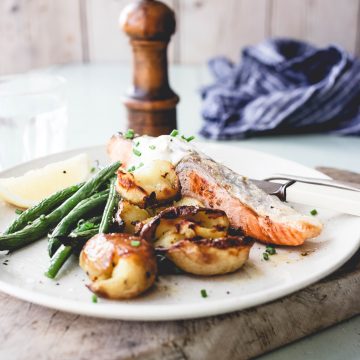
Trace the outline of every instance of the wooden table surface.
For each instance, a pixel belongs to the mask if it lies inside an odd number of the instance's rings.
[[[71,359],[114,359],[127,358],[141,354],[141,358],[154,359],[161,357],[167,359],[210,359],[228,358],[238,359],[257,354],[259,347],[266,351],[317,330],[359,313],[360,302],[355,301],[360,295],[360,276],[357,271],[357,263],[355,259],[340,283],[338,275],[329,278],[309,288],[277,302],[230,315],[198,320],[163,323],[142,323],[102,320],[61,313],[17,300],[0,293],[0,359]],[[65,76],[68,80],[69,110],[70,123],[67,148],[73,148],[104,143],[109,135],[125,126],[125,113],[120,103],[120,97],[130,82],[130,74],[128,66],[109,65],[78,65],[55,68],[47,71]],[[274,137],[234,142],[239,145],[283,156],[309,166],[326,165],[360,172],[358,157],[360,146],[360,138],[345,138],[323,135],[310,136]],[[360,330],[360,319],[356,318],[347,323],[262,357],[267,360],[292,358],[294,360],[306,358],[327,359],[357,359],[360,352],[359,334]],[[202,122],[199,115],[200,101],[195,89],[210,80],[204,68],[190,67],[179,67],[172,70],[171,78],[174,89],[180,94],[182,102],[179,108],[179,122],[181,131],[187,134],[195,134]],[[297,320],[296,315],[311,303],[313,311]],[[324,319],[322,327],[316,327],[315,317]],[[278,326],[287,322],[289,327]]]

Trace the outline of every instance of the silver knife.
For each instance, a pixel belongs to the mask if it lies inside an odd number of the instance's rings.
[[[325,208],[352,215],[360,216],[360,185],[355,183],[343,182],[330,179],[323,179],[283,174],[278,174],[263,180],[251,180],[254,184],[267,193],[279,197],[280,200],[298,203],[308,205],[314,207]]]

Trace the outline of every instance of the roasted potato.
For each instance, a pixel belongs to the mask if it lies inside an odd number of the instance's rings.
[[[179,193],[180,187],[179,180],[176,174],[174,166],[169,161],[161,160],[154,160],[139,168],[132,172],[128,172],[123,169],[119,169],[117,176],[117,190],[122,197],[132,203],[137,205],[142,208],[156,204],[164,203],[176,198]]]
[[[250,249],[253,243],[252,239],[239,236],[228,236],[229,225],[229,221],[225,213],[220,210],[210,209],[193,206],[180,206],[166,209],[152,219],[141,228],[140,235],[148,241],[153,242],[155,247],[160,251],[165,251],[165,255],[169,259],[179,268],[190,273],[200,275],[212,275],[223,274],[235,271],[242,267],[245,262],[248,258]]]
[[[198,240],[192,239],[186,239],[180,241],[168,249],[166,255],[175,265],[186,272],[198,275],[218,275],[233,272],[241,268],[249,257],[249,253],[254,241],[248,238],[233,236],[229,236],[225,238],[211,239],[202,239]]]
[[[147,242],[141,238],[125,234],[113,233],[115,234],[98,234],[91,238],[86,244],[80,254],[80,265],[90,278],[91,282],[89,289],[100,296],[112,299],[126,299],[135,297],[142,293],[151,287],[155,280],[157,272],[157,265],[153,247]]]
[[[220,210],[201,208],[193,206],[180,206],[178,207],[172,207],[165,209],[143,226],[141,230],[140,235],[148,241],[153,242],[156,247],[168,247],[175,243],[181,239],[188,239],[197,237],[204,238],[210,238],[226,237],[229,226],[229,222],[225,213]]]
[[[124,232],[131,234],[136,234],[136,225],[141,222],[151,217],[148,211],[137,206],[133,204],[126,200],[120,200],[118,210],[116,215],[116,219],[120,224],[124,223]]]

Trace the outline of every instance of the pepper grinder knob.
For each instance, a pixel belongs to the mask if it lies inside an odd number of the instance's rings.
[[[179,101],[179,97],[170,87],[168,79],[168,69],[167,50],[170,39],[175,30],[176,24],[174,12],[166,5],[156,0],[141,0],[130,4],[123,10],[120,16],[120,25],[122,29],[130,38],[133,54],[133,84],[124,100],[128,115],[128,126],[133,129],[136,133],[156,136],[169,133],[172,129],[176,128],[176,106]]]

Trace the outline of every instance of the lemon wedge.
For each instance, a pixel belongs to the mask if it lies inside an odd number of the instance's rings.
[[[18,177],[4,178],[0,178],[0,198],[6,202],[21,208],[29,208],[53,193],[69,186],[74,185],[87,179],[90,173],[89,160],[87,154],[80,154],[69,159],[49,164],[42,168],[32,170],[27,172],[23,175]]]

